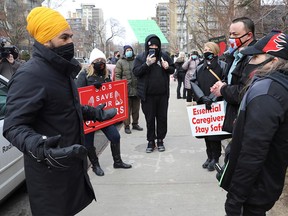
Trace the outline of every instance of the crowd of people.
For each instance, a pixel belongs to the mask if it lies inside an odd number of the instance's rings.
[[[214,135],[198,137],[205,140],[207,158],[201,166],[210,171],[217,169],[220,185],[228,192],[224,210],[228,216],[261,216],[271,209],[281,194],[288,162],[288,136],[287,132],[288,124],[288,36],[280,31],[273,31],[256,42],[254,22],[245,16],[233,20],[229,29],[229,48],[220,60],[219,55],[220,49],[217,43],[211,42],[203,44],[201,58],[198,50],[193,49],[187,58],[185,52],[180,52],[175,60],[161,49],[161,40],[156,34],[146,36],[143,53],[136,54],[131,45],[124,45],[122,57],[117,49],[112,59],[107,59],[104,52],[94,47],[89,57],[89,66],[82,69],[74,58],[74,46],[72,38],[73,33],[68,23],[60,13],[50,8],[36,7],[27,15],[27,31],[35,40],[33,47],[33,57],[23,65],[17,64],[11,55],[1,61],[0,68],[7,68],[5,76],[9,79],[6,111],[3,134],[14,146],[24,153],[26,179],[32,215],[75,215],[96,198],[87,171],[87,155],[92,165],[92,169],[97,176],[103,176],[104,172],[100,165],[94,142],[95,132],[84,134],[83,121],[89,120],[101,122],[112,119],[118,112],[115,108],[104,109],[105,105],[101,104],[95,107],[80,104],[77,87],[93,86],[99,90],[104,83],[112,81],[106,63],[115,64],[115,80],[127,80],[128,92],[128,118],[123,121],[125,134],[132,134],[131,129],[138,131],[146,130],[146,138],[147,142],[146,153],[152,153],[156,148],[160,153],[166,150],[164,142],[168,129],[167,123],[171,75],[177,80],[177,99],[186,99],[187,106],[204,105],[206,110],[210,110],[215,102],[224,100],[226,109],[222,130],[231,134],[225,135]],[[114,168],[129,169],[133,166],[122,161],[120,147],[120,134],[114,123],[101,129],[110,142]],[[218,165],[221,154],[221,142],[225,139],[229,139],[229,143],[225,150],[225,157],[223,166]],[[139,124],[140,107],[144,114],[146,126],[144,130]]]

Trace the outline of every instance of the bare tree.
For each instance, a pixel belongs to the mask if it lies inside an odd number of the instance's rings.
[[[108,25],[106,25],[109,30],[108,32],[107,30],[107,36],[105,42],[105,48],[106,54],[110,55],[109,54],[110,52],[109,47],[111,46],[109,46],[116,37],[124,38],[125,36],[126,31],[124,27],[120,25],[119,21],[113,18],[112,17],[109,21]]]

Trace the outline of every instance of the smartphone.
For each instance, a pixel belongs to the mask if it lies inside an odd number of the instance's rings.
[[[147,54],[151,57],[155,56],[155,49],[149,49],[149,54]]]

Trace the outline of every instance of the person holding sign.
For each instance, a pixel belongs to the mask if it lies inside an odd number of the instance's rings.
[[[213,42],[208,42],[204,44],[204,62],[198,65],[194,74],[191,80],[191,85],[194,96],[198,104],[205,104],[206,109],[209,110],[212,108],[211,106],[214,101],[220,100],[220,98],[216,98],[213,94],[210,93],[210,89],[217,81],[222,79],[226,72],[227,68],[227,64],[224,62],[219,60],[217,56],[220,50],[219,46]],[[221,155],[221,139],[224,139],[219,135],[204,136],[206,147],[207,159],[201,167],[206,168],[210,171],[215,171],[214,165],[218,162]]]
[[[134,62],[133,71],[134,75],[136,76],[138,81],[137,88],[137,94],[140,98],[143,112],[145,116],[147,129],[147,138],[148,144],[146,150],[147,154],[153,152],[156,147],[155,140],[157,138],[157,147],[159,152],[165,151],[164,143],[163,141],[166,136],[167,130],[167,121],[168,103],[170,92],[169,86],[170,80],[170,75],[174,73],[175,67],[172,60],[166,53],[161,51],[161,42],[159,37],[153,34],[147,36],[145,40],[145,51],[137,56]]]
[[[106,67],[106,57],[104,53],[95,47],[91,52],[89,60],[90,64],[88,68],[81,71],[76,81],[77,88],[86,86],[93,85],[98,89],[101,89],[102,83],[107,82],[111,82],[108,69]],[[120,135],[115,125],[111,125],[101,129],[105,135],[111,143],[110,144],[112,154],[114,162],[113,167],[116,168],[122,168],[127,169],[132,167],[131,165],[123,162],[121,158],[120,147]],[[99,176],[103,176],[104,172],[100,166],[98,158],[95,151],[94,142],[94,131],[85,135],[85,145],[88,151],[88,158],[92,164],[92,168],[95,174]]]
[[[242,100],[234,128],[229,159],[224,172],[221,177],[220,186],[228,191],[225,207],[227,216],[241,215],[245,215],[261,216],[271,209],[282,193],[287,169],[288,159],[288,94],[288,35],[277,31],[273,31],[259,40],[256,44],[241,51],[244,55],[253,56],[249,63],[252,65],[263,65],[256,70],[252,81],[247,85],[249,86]]]

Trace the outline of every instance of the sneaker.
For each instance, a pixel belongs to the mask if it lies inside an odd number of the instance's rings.
[[[157,147],[159,152],[161,152],[165,151],[164,143],[163,140],[157,140]]]
[[[155,147],[155,142],[154,141],[150,141],[149,140],[148,145],[146,149],[146,153],[152,153],[154,150],[156,146]]]
[[[132,126],[132,129],[140,131],[144,131],[142,130],[144,129],[137,124],[136,124]]]
[[[205,169],[206,169],[211,161],[212,160],[208,158],[204,163],[203,165],[202,163],[202,167]]]
[[[127,134],[131,134],[131,131],[129,126],[125,126],[125,133]]]

